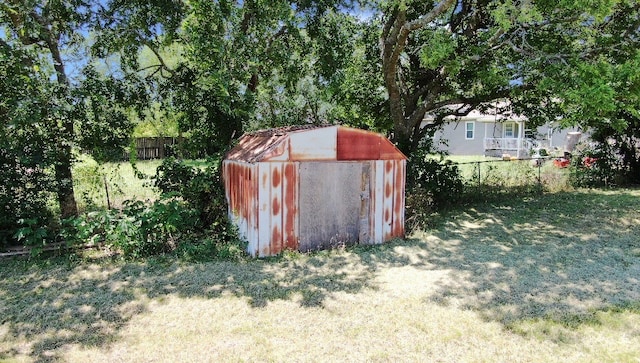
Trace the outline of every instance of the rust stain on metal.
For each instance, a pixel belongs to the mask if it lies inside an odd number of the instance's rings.
[[[343,224],[348,231],[345,235],[362,243],[380,243],[392,238],[404,236],[404,190],[406,157],[385,137],[376,133],[339,126],[308,127],[304,126],[267,130],[245,135],[228,155],[223,164],[223,175],[230,215],[241,231],[242,236],[249,239],[248,251],[253,255],[265,256],[274,255],[285,249],[299,249],[308,238],[307,233],[323,233],[325,227],[315,222],[316,210],[329,216],[333,213],[342,213],[345,217],[355,215],[353,229],[351,220]],[[300,189],[304,179],[301,173],[303,165],[308,170],[310,160],[319,164],[338,162],[344,166],[353,164],[358,173],[347,172],[350,168],[341,169],[345,177],[355,180],[353,188],[356,198],[341,198],[333,202],[328,202],[324,195],[314,195],[314,185],[337,177],[325,172],[316,172],[306,191]],[[301,199],[311,195],[318,200],[305,214],[305,236],[302,235]]]
[[[281,244],[282,236],[279,228],[276,224],[276,226],[273,226],[271,239],[270,248],[272,254],[276,254],[281,252],[282,251]]]
[[[403,216],[404,196],[403,189],[404,181],[403,183],[404,175],[404,161],[397,161],[395,166],[394,195],[394,219],[393,223],[392,232],[394,237],[400,237],[404,236],[404,220]]]
[[[279,171],[277,168],[273,170],[272,177],[272,186],[275,188],[279,187],[281,182],[281,176]]]
[[[296,218],[298,211],[297,204],[298,200],[296,192],[297,186],[297,177],[295,168],[293,163],[287,163],[284,168],[284,173],[286,184],[283,197],[285,204],[284,229],[285,237],[285,248],[290,249],[297,249],[298,245],[298,240],[296,230]]]
[[[337,143],[337,160],[393,160],[406,159],[406,157],[384,136],[374,132],[363,130],[344,127],[338,128]]]
[[[288,138],[290,133],[310,130],[332,126],[330,125],[303,125],[299,126],[293,126],[263,130],[261,130],[243,135],[236,146],[225,155],[225,160],[232,160],[253,163],[261,161],[281,155],[286,149],[286,146],[283,142]]]
[[[278,199],[279,198],[273,198],[272,205],[272,215],[277,216],[280,212],[280,203]]]
[[[337,160],[375,160],[379,159],[380,153],[380,137],[376,134],[367,131],[355,129],[342,128],[338,130],[337,141]]]

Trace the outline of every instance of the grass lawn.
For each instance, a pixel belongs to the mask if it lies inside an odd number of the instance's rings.
[[[446,159],[454,163],[458,164],[461,177],[471,187],[478,185],[497,187],[504,186],[529,186],[536,185],[539,178],[545,190],[555,192],[571,189],[569,179],[569,169],[560,169],[553,165],[553,159],[549,158],[544,161],[539,169],[531,160],[517,160],[505,161],[501,158],[478,156],[452,156],[446,156]]]
[[[145,262],[125,262],[113,260],[0,261],[0,361],[147,362],[206,361],[331,361],[552,362],[639,362],[640,350],[640,190],[577,191],[483,205],[437,217],[434,229],[414,234],[410,238],[372,247],[356,247],[310,254],[291,253],[274,259],[227,262],[187,263],[169,258]]]
[[[153,186],[153,178],[159,165],[161,165],[162,160],[141,160],[136,162],[136,167],[142,178],[137,177],[131,162],[116,162],[99,165],[92,159],[85,155],[78,155],[78,161],[74,166],[73,170],[76,199],[81,210],[92,209],[103,209],[107,207],[107,190],[109,194],[109,201],[112,208],[121,208],[125,200],[153,201],[159,197],[159,193]],[[208,163],[204,160],[186,160],[187,165],[205,168]]]

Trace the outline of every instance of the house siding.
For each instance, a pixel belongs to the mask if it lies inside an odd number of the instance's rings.
[[[485,124],[481,122],[475,121],[474,135],[473,139],[466,139],[465,121],[460,121],[458,122],[453,122],[446,125],[434,135],[434,146],[438,149],[447,151],[452,155],[481,155],[483,152],[483,141],[485,133]]]
[[[499,122],[487,122],[475,121],[475,130],[473,139],[466,139],[466,122],[472,122],[467,120],[454,121],[443,126],[434,136],[434,145],[437,149],[445,151],[452,155],[481,155],[485,154],[484,145],[484,140],[485,136],[491,138],[504,138],[503,123]],[[568,132],[577,131],[577,128],[570,128],[553,131],[550,136],[549,140],[544,140],[548,134],[549,129],[549,125],[544,125],[537,128],[534,132],[538,137],[544,147],[550,148],[552,150],[563,150],[566,146]]]

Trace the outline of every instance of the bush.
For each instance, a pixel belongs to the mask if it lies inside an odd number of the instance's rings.
[[[448,161],[444,161],[442,157],[435,159],[427,155],[426,149],[419,149],[412,156],[408,164],[407,177],[407,193],[406,200],[407,228],[410,230],[415,228],[422,227],[432,213],[440,209],[453,205],[459,201],[462,195],[464,186],[458,166]]]
[[[196,245],[182,246],[182,251],[188,255],[190,251],[199,250],[205,254],[212,251],[218,257],[232,257],[237,256],[239,250],[244,251],[244,242],[240,241],[235,227],[228,218],[228,210],[223,182],[221,176],[221,160],[210,160],[204,169],[187,165],[183,162],[169,157],[158,167],[154,184],[161,192],[163,197],[178,198],[195,210],[199,226],[204,229],[209,237],[202,243],[196,243]]]
[[[62,237],[70,244],[87,244],[92,245],[103,244],[115,250],[122,252],[125,257],[139,258],[167,252],[174,250],[179,239],[194,233],[197,221],[195,210],[186,206],[184,202],[176,200],[159,200],[150,205],[137,201],[127,201],[122,211],[114,210],[105,210],[91,212],[63,221]]]
[[[163,161],[162,165],[158,167],[154,183],[161,192],[161,198],[152,204],[136,201],[125,201],[123,210],[103,210],[86,213],[78,217],[63,221],[62,238],[73,244],[103,244],[122,253],[126,258],[140,258],[173,251],[179,256],[189,260],[209,259],[214,257],[227,258],[237,258],[244,254],[244,247],[238,239],[236,230],[228,220],[226,202],[217,164],[201,169],[171,158]]]
[[[52,197],[52,193],[48,192],[49,185],[53,182],[42,166],[38,164],[39,160],[31,160],[26,156],[20,157],[14,154],[15,150],[8,150],[3,146],[0,150],[0,175],[2,182],[0,186],[0,249],[12,244],[20,243],[27,245],[33,245],[41,242],[34,239],[36,235],[48,235],[47,225],[52,217],[52,214],[47,207],[47,200]]]
[[[618,115],[620,121],[626,126],[622,129],[613,127],[616,123],[612,122],[600,123],[591,132],[592,145],[584,148],[573,158],[572,169],[573,183],[578,186],[615,186],[640,184],[640,118],[626,111],[620,111]],[[595,158],[595,162],[588,165],[584,163],[585,158]]]
[[[198,211],[198,217],[202,226],[206,228],[227,223],[227,207],[225,193],[220,170],[220,160],[209,161],[208,166],[203,169],[195,166],[188,166],[183,162],[169,157],[158,167],[155,178],[154,186],[158,188],[164,198],[177,197]]]
[[[571,158],[570,169],[570,182],[575,187],[594,187],[613,186],[624,182],[624,174],[617,163],[615,158],[608,146],[598,145],[595,147],[584,147]]]

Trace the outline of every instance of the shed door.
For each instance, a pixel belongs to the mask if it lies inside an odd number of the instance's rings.
[[[368,226],[369,175],[370,171],[368,162],[306,162],[300,164],[299,172],[300,176],[299,217],[300,239],[299,250],[306,251],[326,248],[348,243],[353,243],[362,238],[360,225]]]

